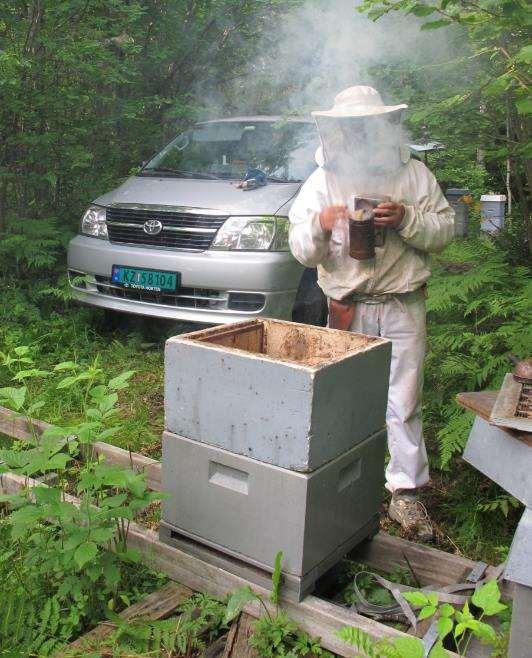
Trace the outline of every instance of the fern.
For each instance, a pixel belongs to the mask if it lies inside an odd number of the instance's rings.
[[[497,388],[510,367],[507,357],[509,352],[525,357],[532,342],[532,287],[529,268],[522,266],[510,266],[506,252],[489,240],[482,238],[473,240],[455,242],[437,259],[430,284],[428,303],[428,351],[425,370],[426,379],[424,417],[427,430],[437,441],[440,467],[447,470],[453,456],[464,448],[470,428],[471,416],[458,407],[454,399],[458,392]]]
[[[0,259],[6,269],[14,267],[19,274],[22,270],[31,271],[51,268],[56,264],[60,249],[63,234],[59,227],[55,218],[38,219],[17,217],[8,219],[7,228],[0,244]]]
[[[520,502],[515,498],[509,494],[502,494],[491,500],[477,504],[477,509],[486,512],[501,512],[506,519],[511,508],[517,509],[521,507]]]
[[[181,616],[162,620],[134,620],[124,621],[117,618],[118,627],[109,640],[115,650],[132,650],[140,654],[148,653],[153,656],[188,655],[193,651],[203,649],[206,643],[205,638],[210,640],[219,633],[225,608],[221,602],[206,595],[198,594],[192,596],[177,608]]]
[[[283,552],[279,551],[276,555],[274,562],[274,568],[272,576],[272,589],[270,597],[271,602],[278,606],[280,599],[280,591],[282,575],[282,568]]]
[[[379,653],[374,648],[374,639],[368,634],[360,629],[351,626],[342,628],[337,634],[339,638],[347,644],[354,647],[358,651],[362,653],[369,658],[380,658]]]

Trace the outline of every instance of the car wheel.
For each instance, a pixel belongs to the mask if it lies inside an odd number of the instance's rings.
[[[292,313],[292,321],[317,326],[326,326],[328,317],[327,299],[317,282],[317,271],[313,268],[307,268],[304,272],[299,285]]]

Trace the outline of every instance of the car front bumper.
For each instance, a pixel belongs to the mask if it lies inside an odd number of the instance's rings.
[[[290,319],[297,290],[303,269],[288,252],[243,252],[210,250],[202,252],[191,252],[113,244],[105,240],[79,235],[70,242],[68,253],[68,268],[73,297],[83,303],[116,311],[160,318],[215,324],[235,322],[250,317],[266,317]],[[119,288],[110,281],[113,264],[181,273],[180,289],[173,295]]]

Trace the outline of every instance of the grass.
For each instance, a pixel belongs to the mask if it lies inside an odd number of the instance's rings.
[[[124,430],[111,440],[117,445],[156,458],[160,457],[162,432],[164,419],[163,396],[164,342],[168,336],[194,329],[189,323],[171,323],[131,316],[126,327],[121,323],[109,329],[102,311],[66,304],[64,312],[51,314],[46,322],[39,322],[25,326],[21,323],[5,324],[0,329],[0,341],[3,352],[19,344],[37,344],[39,368],[46,369],[61,361],[70,359],[85,363],[96,361],[110,377],[129,369],[135,371],[130,387],[120,393],[120,409],[124,424]],[[494,563],[505,559],[515,527],[521,514],[520,507],[510,507],[506,514],[500,509],[482,510],[483,502],[504,494],[499,488],[456,457],[449,472],[432,469],[432,481],[425,493],[425,501],[436,526],[437,544],[441,549]],[[46,404],[39,412],[39,417],[49,422],[67,424],[69,420],[75,421],[76,405],[66,392],[58,395],[52,380],[46,386]],[[386,518],[384,505],[381,526],[388,532],[399,534],[397,527]],[[435,449],[435,441],[428,436],[429,451]],[[4,372],[0,386],[9,384]]]
[[[119,392],[119,403],[122,428],[119,434],[109,440],[120,446],[159,459],[161,450],[161,436],[164,420],[164,343],[167,337],[197,328],[185,323],[170,323],[132,317],[126,323],[114,322],[110,327],[103,312],[66,303],[43,319],[28,324],[19,320],[0,324],[0,350],[7,352],[20,345],[32,345],[37,366],[46,371],[61,361],[74,360],[84,365],[96,362],[109,378],[129,370],[135,371],[128,388]],[[448,471],[432,470],[432,481],[425,493],[425,499],[437,530],[437,546],[445,550],[496,564],[506,557],[514,530],[522,510],[511,505],[485,509],[485,502],[505,495],[499,488],[456,457]],[[80,396],[70,389],[58,391],[55,385],[64,374],[60,373],[41,380],[27,380],[28,385],[44,391],[45,404],[37,413],[41,420],[66,425],[77,420]],[[130,624],[121,629],[122,635],[111,638],[114,655],[148,655],[133,652],[144,642],[151,650],[156,636],[171,631],[172,639],[181,626],[176,621],[170,630],[168,622],[158,622],[147,628]],[[117,601],[116,611],[128,606],[163,584],[165,578],[136,565],[128,576]],[[356,597],[352,587],[352,577],[363,565],[345,562],[344,579],[338,578],[334,599],[344,604],[356,603]],[[389,595],[372,581],[362,583],[365,596],[375,603],[391,603]],[[160,505],[154,502],[138,520],[156,531],[160,518]],[[394,534],[401,534],[396,525],[388,520],[384,501],[381,527]],[[398,572],[387,576],[395,581],[413,584],[411,573]],[[11,383],[4,369],[0,368],[0,387]],[[429,450],[436,454],[437,439],[428,436]],[[95,655],[111,655],[110,650],[99,647]],[[187,629],[185,641],[196,641]],[[125,649],[124,653],[117,652],[118,644]],[[7,440],[0,435],[0,442]]]
[[[127,331],[120,329],[109,330],[105,326],[103,313],[73,306],[66,315],[51,317],[45,327],[40,323],[35,327],[29,327],[22,334],[18,327],[0,330],[0,339],[3,343],[2,352],[20,344],[35,345],[38,351],[38,367],[45,370],[62,361],[73,360],[82,363],[96,362],[110,377],[126,370],[135,371],[128,390],[121,395],[120,402],[121,415],[124,420],[124,431],[115,440],[116,445],[156,457],[160,457],[160,440],[163,424],[163,374],[164,340],[169,336],[190,327],[173,326],[132,318]],[[46,405],[39,412],[39,417],[49,423],[66,423],[77,420],[75,413],[77,406],[68,392],[60,395],[51,384],[45,388]],[[1,385],[8,385],[7,373],[2,373]]]

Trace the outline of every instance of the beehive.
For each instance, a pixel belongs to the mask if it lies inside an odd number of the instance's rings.
[[[299,473],[260,462],[204,443],[199,443],[165,431],[163,438],[163,490],[171,495],[164,501],[160,533],[161,539],[196,554],[206,560],[257,581],[256,572],[240,569],[243,562],[267,573],[272,571],[275,555],[279,550],[283,550],[283,571],[286,583],[297,599],[312,591],[315,581],[354,546],[378,528],[378,515],[384,476],[385,431],[381,430],[312,473]],[[219,553],[233,557],[233,562],[220,561]],[[210,547],[213,552],[205,552],[200,546]]]
[[[208,329],[170,338],[166,343],[165,362],[165,425],[167,430],[181,436],[287,469],[308,473],[334,459],[384,427],[391,351],[391,342],[381,338],[270,319],[255,320]]]

